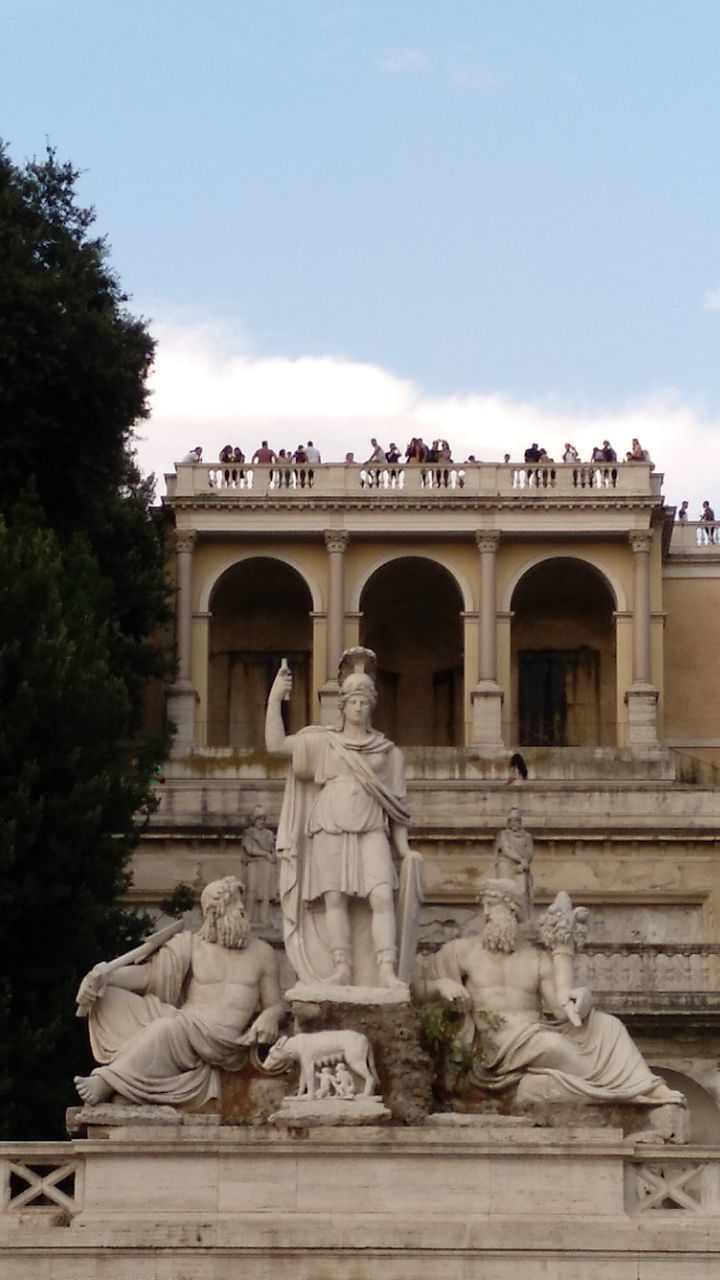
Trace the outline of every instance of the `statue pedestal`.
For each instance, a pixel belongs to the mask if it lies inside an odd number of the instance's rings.
[[[170,759],[178,759],[192,754],[195,746],[195,718],[198,695],[193,685],[188,681],[177,680],[166,692],[168,719],[174,724],[176,731],[171,745]]]
[[[477,753],[484,756],[493,756],[504,751],[501,726],[501,715],[503,699],[503,692],[498,684],[491,680],[480,680],[471,695],[472,705],[472,746]]]
[[[324,726],[334,728],[340,728],[340,717],[338,705],[338,701],[340,690],[338,682],[330,680],[318,690],[319,708],[319,723]]]
[[[637,1146],[617,1129],[593,1129],[591,1114],[582,1127],[543,1129],[527,1124],[434,1117],[437,1123],[408,1127],[237,1127],[119,1128],[69,1143],[0,1144],[0,1167],[7,1166],[0,1209],[0,1272],[6,1280],[175,1280],[180,1276],[216,1280],[239,1275],[245,1280],[470,1280],[638,1280],[714,1280],[720,1268],[720,1148]]]
[[[270,1116],[270,1123],[280,1127],[292,1128],[369,1125],[376,1125],[390,1119],[391,1114],[377,1094],[345,1100],[339,1098],[315,1099],[285,1097],[279,1111]]]
[[[648,747],[657,746],[658,741],[657,730],[657,715],[658,691],[650,684],[637,684],[628,689],[625,695],[625,700],[628,710],[628,746],[633,747]]]
[[[332,1030],[354,1030],[366,1035],[372,1047],[379,1083],[379,1092],[395,1124],[415,1124],[423,1121],[429,1112],[431,1099],[432,1063],[420,1046],[418,1021],[406,987],[389,988],[313,986],[299,984],[285,994],[293,1014],[296,1032],[314,1032]]]

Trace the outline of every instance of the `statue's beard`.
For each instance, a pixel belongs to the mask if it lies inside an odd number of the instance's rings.
[[[207,941],[213,942],[228,949],[242,949],[246,944],[250,929],[250,925],[243,907],[239,905],[229,905],[221,914],[208,913],[199,934]]]
[[[483,943],[487,950],[492,952],[511,953],[515,950],[517,940],[518,922],[514,914],[508,911],[506,915],[487,919],[484,926]]]

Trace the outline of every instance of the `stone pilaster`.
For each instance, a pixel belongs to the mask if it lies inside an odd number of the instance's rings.
[[[493,755],[503,750],[501,719],[503,694],[497,682],[497,642],[496,555],[501,535],[496,531],[476,531],[476,541],[479,557],[478,679],[472,694],[472,744],[482,755]]]
[[[658,690],[652,685],[651,670],[651,609],[650,586],[650,555],[652,544],[652,534],[648,531],[633,531],[628,535],[633,555],[634,584],[633,597],[633,683],[624,696],[628,709],[628,742],[631,747],[644,747],[657,745],[657,716]]]
[[[338,671],[344,647],[345,631],[345,554],[350,537],[344,530],[324,530],[324,539],[327,550],[327,640],[326,644],[327,658],[325,683],[319,692],[320,708],[320,723],[335,726],[338,720],[337,700],[339,692]]]
[[[191,754],[195,744],[195,715],[198,696],[191,679],[192,663],[192,567],[193,551],[197,535],[194,530],[179,530],[176,534],[177,573],[176,578],[176,646],[177,668],[176,680],[167,692],[168,716],[176,728],[170,755],[175,758]]]

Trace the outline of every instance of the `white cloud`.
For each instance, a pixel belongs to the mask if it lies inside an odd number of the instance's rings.
[[[418,48],[399,48],[386,50],[379,56],[377,64],[381,70],[390,74],[400,74],[411,73],[428,69],[432,63],[428,55]]]
[[[715,288],[705,292],[703,304],[703,309],[711,311],[720,311],[720,285]]]
[[[313,439],[326,461],[341,460],[350,449],[359,461],[370,455],[370,436],[376,436],[385,447],[393,439],[402,449],[413,435],[448,438],[457,461],[471,453],[485,461],[500,460],[506,451],[517,461],[530,441],[537,441],[558,459],[568,439],[588,458],[593,445],[610,438],[621,457],[636,436],[650,451],[659,471],[664,471],[666,500],[675,503],[687,497],[696,516],[703,498],[720,505],[720,494],[712,490],[720,471],[720,424],[673,389],[657,389],[620,406],[576,409],[549,401],[533,401],[490,390],[436,397],[389,370],[339,355],[268,357],[253,353],[245,335],[219,323],[194,325],[173,321],[154,326],[159,348],[153,377],[152,418],[139,429],[138,456],[142,469],[162,476],[192,445],[203,444],[206,460],[214,461],[225,443],[239,444],[249,458],[263,437],[276,449]]]

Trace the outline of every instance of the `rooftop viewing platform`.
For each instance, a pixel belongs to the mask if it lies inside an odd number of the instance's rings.
[[[211,496],[222,501],[241,504],[273,497],[281,503],[289,499],[307,501],[341,498],[365,498],[370,502],[377,496],[422,498],[430,502],[446,501],[455,497],[497,499],[558,499],[596,502],[626,500],[660,500],[663,475],[652,470],[651,464],[640,462],[600,465],[588,463],[531,464],[467,463],[368,466],[356,463],[290,464],[232,464],[176,463],[175,472],[165,475],[168,500]]]

